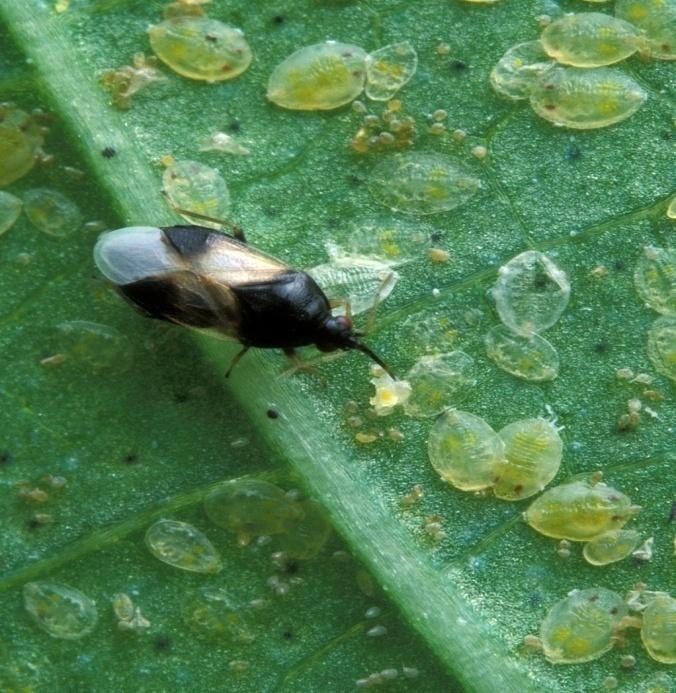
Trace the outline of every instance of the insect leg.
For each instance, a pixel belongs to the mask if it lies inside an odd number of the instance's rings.
[[[388,272],[382,281],[377,292],[375,301],[369,313],[364,331],[360,334],[367,335],[372,328],[375,321],[377,312],[381,299],[382,294],[394,277],[394,272]]]
[[[321,375],[319,371],[308,363],[302,360],[295,350],[292,348],[284,348],[283,351],[285,355],[289,358],[293,365],[282,373],[278,378],[285,378],[298,372],[305,372],[320,376]]]
[[[335,308],[343,306],[345,310],[346,317],[352,321],[352,313],[350,301],[346,299],[330,299],[329,304],[330,308]]]
[[[211,222],[229,228],[232,232],[233,237],[245,244],[247,243],[245,235],[243,230],[232,222],[228,220],[213,217],[189,210],[185,210],[176,206],[168,197],[166,193],[163,190],[162,193],[173,210],[180,215]]]
[[[234,368],[237,364],[243,357],[246,354],[250,347],[246,346],[234,356],[226,373],[224,377],[228,378]]]

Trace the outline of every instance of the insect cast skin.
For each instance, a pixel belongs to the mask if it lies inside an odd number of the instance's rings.
[[[155,227],[133,227],[103,234],[96,245],[95,258],[102,272],[113,281],[123,297],[147,316],[201,329],[210,329],[237,340],[245,347],[234,359],[230,371],[249,348],[281,348],[291,357],[296,347],[314,344],[322,351],[357,349],[365,353],[388,372],[387,366],[357,337],[349,317],[332,315],[330,302],[315,281],[305,272],[295,270],[249,246],[243,240],[200,226],[176,226],[159,229]],[[144,254],[148,256],[148,273],[143,272]]]

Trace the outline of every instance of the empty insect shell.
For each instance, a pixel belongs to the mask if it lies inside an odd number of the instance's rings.
[[[273,69],[268,82],[267,99],[284,108],[295,110],[332,110],[352,101],[362,92],[364,85],[366,52],[357,46],[331,41],[300,48]]]
[[[641,639],[650,656],[657,661],[667,664],[676,664],[676,599],[670,596],[660,596],[651,601],[643,612],[641,631]]]
[[[481,181],[466,172],[462,166],[454,160],[444,155],[433,153],[413,152],[406,154],[396,154],[385,158],[373,169],[369,182],[370,191],[380,201],[394,211],[418,215],[436,214],[454,209],[469,201],[481,189]]]
[[[223,588],[204,588],[199,593],[188,600],[183,607],[182,614],[184,622],[201,635],[218,638],[219,642],[250,643],[255,639],[250,627],[239,608]]]
[[[246,70],[251,63],[252,55],[249,46],[240,30],[205,16],[180,16],[168,19],[150,28],[148,32],[151,46],[158,58],[179,74],[187,78],[212,82],[232,79]]]
[[[496,497],[506,500],[515,501],[530,497],[543,489],[554,477],[559,470],[562,454],[562,441],[555,426],[550,422],[541,418],[516,421],[504,427],[498,434],[505,444],[504,457],[496,464],[493,491]]]
[[[0,236],[12,227],[20,215],[22,207],[22,203],[21,199],[5,191],[0,191]]]
[[[648,355],[653,365],[657,371],[668,378],[673,382],[676,382],[676,316],[665,316],[656,320],[651,327],[648,333],[647,350]]]
[[[555,62],[545,52],[540,41],[535,40],[518,44],[512,47],[505,53],[492,70],[490,74],[490,81],[495,91],[502,96],[515,100],[527,99],[543,75],[555,66]]]
[[[528,337],[515,334],[503,325],[497,325],[487,332],[484,339],[488,357],[500,368],[517,377],[533,382],[543,382],[552,380],[557,377],[559,369],[559,359],[558,354],[554,346],[544,338],[534,333]]]
[[[574,541],[588,541],[601,534],[621,527],[640,511],[640,507],[631,505],[631,501],[627,496],[603,483],[596,483],[584,480],[571,482],[554,487],[546,491],[532,503],[524,514],[524,519],[533,529],[546,536]]]
[[[432,427],[428,440],[428,455],[432,465],[441,478],[461,490],[468,491],[480,490],[492,485],[495,472],[495,466],[504,455],[504,444],[501,439],[485,420],[470,413],[449,408],[438,418]]]
[[[268,482],[255,479],[242,479],[221,485],[208,494],[203,504],[207,515],[214,524],[247,537],[278,534],[292,530],[303,517],[303,511],[299,504],[288,497],[282,489]]]
[[[536,251],[526,251],[513,258],[499,269],[498,278],[492,292],[501,321],[513,332],[526,336],[543,331],[555,324],[567,306],[570,296],[570,285],[566,274],[560,269],[543,253]]]
[[[202,573],[217,573],[223,568],[221,559],[215,548],[204,534],[190,524],[173,520],[163,520],[156,521],[147,531],[145,537],[146,544],[151,553],[159,560],[172,566],[187,571]]]
[[[630,56],[639,48],[641,36],[640,32],[630,23],[603,13],[589,12],[576,14],[567,14],[548,25],[541,34],[541,42],[546,52],[560,63],[581,67],[596,67],[613,64]]]
[[[393,378],[380,367],[373,367],[373,372],[374,376],[371,381],[375,388],[375,395],[368,400],[373,407],[377,416],[386,416],[392,413],[396,407],[405,403],[411,394],[411,385],[405,380],[397,380]]]
[[[370,309],[377,303],[384,301],[391,293],[399,279],[400,275],[387,264],[378,260],[363,256],[341,255],[330,262],[310,268],[306,271],[317,283],[326,295],[343,297],[349,303],[352,314],[357,315]],[[345,315],[345,305],[335,307],[333,315]]]
[[[629,22],[645,34],[646,50],[651,58],[663,60],[676,60],[676,2],[672,0],[617,0],[615,7],[615,16]]]
[[[404,405],[406,414],[413,417],[422,418],[437,416],[446,408],[460,403],[465,400],[476,383],[476,365],[474,359],[462,351],[423,356],[418,359],[405,377],[412,389],[411,395]]]
[[[537,115],[557,125],[574,129],[594,129],[608,126],[625,120],[637,111],[646,101],[647,94],[638,83],[622,72],[611,68],[599,68],[587,69],[556,67],[547,73],[530,97],[530,104]]]
[[[325,545],[331,535],[332,529],[322,508],[316,501],[309,499],[296,502],[302,514],[297,522],[285,533],[278,536],[274,545],[288,557],[303,560],[313,558]]]
[[[83,219],[78,206],[71,200],[59,192],[49,189],[39,188],[28,190],[24,195],[23,200],[25,213],[31,223],[41,231],[49,235],[61,238],[71,235],[81,227]]]
[[[393,97],[415,74],[417,67],[417,54],[410,42],[406,41],[385,46],[369,54],[366,58],[366,84],[365,91],[367,96],[373,100],[385,101]]]
[[[98,616],[95,604],[91,599],[78,590],[60,583],[46,581],[44,582],[28,582],[23,589],[24,607],[37,625],[51,636],[55,638],[72,640],[84,637],[94,629]]]
[[[588,563],[598,566],[610,564],[624,559],[636,548],[640,540],[640,534],[634,530],[621,530],[612,530],[599,535],[590,540],[583,548],[583,556]]]
[[[645,246],[640,256],[634,275],[634,281],[637,292],[647,306],[664,315],[676,315],[676,250],[669,248],[662,248],[651,246]]]
[[[217,219],[227,219],[228,215],[230,198],[227,184],[219,172],[215,169],[200,163],[189,160],[178,160],[171,163],[165,170],[163,174],[163,189],[175,208],[188,212],[192,212]],[[197,217],[193,218],[187,214],[180,214],[189,222],[212,228],[222,228],[218,222],[213,222]]]
[[[32,116],[10,104],[0,104],[0,187],[4,187],[24,176],[31,170],[38,158],[44,139],[43,131]]]
[[[613,636],[620,621],[629,611],[620,594],[604,588],[593,588],[582,590],[575,590],[551,608],[541,625],[540,633],[544,654],[549,661],[556,664],[586,662],[596,659],[612,648],[614,643]]]

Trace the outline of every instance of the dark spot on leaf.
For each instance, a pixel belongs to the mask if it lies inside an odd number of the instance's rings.
[[[358,176],[354,174],[351,174],[347,176],[347,180],[350,184],[355,186],[359,185],[363,183],[363,179],[362,179]]]
[[[623,271],[626,269],[626,265],[624,261],[619,259],[614,262],[613,266],[616,271]]]
[[[583,157],[581,151],[578,146],[574,145],[570,145],[566,148],[565,155],[568,160],[574,161],[578,160]]]
[[[597,595],[592,595],[589,599],[590,602],[594,602],[598,600],[599,598],[599,596]]]
[[[217,37],[210,34],[206,34],[205,37],[206,40],[210,42],[217,42]]]
[[[30,530],[32,531],[37,529],[44,525],[42,525],[36,518],[30,518],[26,523],[26,527]]]
[[[235,121],[231,121],[227,127],[227,129],[231,132],[239,132],[241,129],[239,122]]]
[[[278,210],[274,208],[264,208],[263,211],[268,217],[273,218],[277,216],[278,216]]]
[[[185,393],[176,393],[174,396],[174,402],[178,404],[181,404],[186,402],[189,398],[187,394]]]
[[[430,234],[430,240],[435,243],[438,242],[443,239],[444,235],[444,233],[440,231],[435,231]]]
[[[552,111],[556,109],[556,106],[553,104],[545,104],[545,109]]]
[[[514,487],[514,492],[518,494],[520,494],[523,490],[523,485],[519,484],[515,486]]]
[[[451,61],[450,65],[452,70],[457,73],[461,73],[468,69],[468,64],[462,60],[456,59]]]
[[[171,649],[172,643],[170,638],[166,635],[158,635],[154,640],[153,645],[154,649],[159,652],[167,652]]]
[[[613,615],[617,614],[618,610],[617,607],[613,607],[610,611],[609,613],[612,615]]]
[[[131,465],[137,463],[138,459],[138,455],[136,453],[130,452],[123,458],[123,462],[128,465]]]
[[[0,450],[0,464],[7,464],[11,461],[11,457],[10,453],[6,450]]]
[[[670,523],[676,520],[676,502],[675,500],[672,504],[668,520]]]
[[[286,630],[282,632],[282,638],[285,640],[289,641],[294,638],[293,637],[293,632],[290,630]]]
[[[603,354],[607,352],[608,348],[608,344],[604,341],[601,341],[594,345],[594,351],[599,354]]]
[[[286,18],[282,15],[275,15],[272,20],[274,24],[279,25],[283,24]]]
[[[300,567],[298,563],[294,561],[291,561],[285,564],[285,572],[292,575],[297,574],[299,571]]]
[[[279,416],[279,414],[275,409],[271,408],[267,410],[266,414],[268,418],[273,419],[277,419]]]
[[[116,151],[113,147],[105,147],[101,152],[102,156],[105,158],[111,158],[115,156],[117,152]]]

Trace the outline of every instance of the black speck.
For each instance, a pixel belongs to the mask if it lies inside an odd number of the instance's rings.
[[[272,22],[277,25],[282,25],[285,21],[285,17],[282,15],[276,15],[272,18]]]
[[[171,639],[166,635],[158,635],[155,639],[153,645],[155,650],[159,652],[167,652],[171,650],[172,644]]]
[[[351,174],[347,176],[347,180],[350,185],[357,186],[362,184],[363,183],[363,179],[358,176],[354,174]]]
[[[10,453],[6,450],[0,450],[0,465],[5,464],[7,464],[11,462],[11,457]]]
[[[289,641],[293,639],[293,632],[290,630],[286,630],[282,632],[282,638],[287,641]]]
[[[277,217],[279,212],[276,208],[272,208],[268,207],[263,209],[264,214],[269,218],[273,218]]]
[[[138,456],[136,453],[130,452],[123,458],[123,462],[128,465],[136,464],[138,461]]]
[[[291,561],[285,564],[285,573],[292,575],[298,574],[300,568],[299,564],[295,561]]]
[[[41,527],[43,525],[35,518],[31,518],[26,522],[26,526],[30,531],[35,530]]]
[[[112,147],[105,147],[101,152],[102,156],[105,158],[112,158],[117,154],[116,150]]]
[[[572,161],[576,161],[582,158],[582,153],[578,146],[574,145],[569,145],[565,151],[565,155],[568,160]]]
[[[210,34],[206,34],[205,37],[206,40],[213,43],[213,42],[217,42],[217,37]]]
[[[624,261],[617,259],[613,264],[614,269],[619,272],[623,271],[626,269],[626,265]]]
[[[440,231],[435,231],[430,234],[430,240],[434,243],[436,243],[442,240],[444,236],[444,233]]]
[[[460,73],[464,72],[469,67],[467,63],[458,59],[456,59],[451,61],[450,65],[453,72]]]
[[[187,394],[183,393],[176,393],[174,396],[174,402],[178,404],[181,404],[186,402],[189,398]]]
[[[604,341],[599,341],[601,342],[596,343],[594,347],[594,351],[599,354],[603,354],[607,352],[608,348],[608,344]]]
[[[328,218],[326,222],[328,228],[334,230],[338,228],[340,224],[339,220],[335,218]]]
[[[240,123],[234,120],[230,122],[227,128],[230,132],[239,132],[241,129]]]
[[[279,416],[279,414],[275,409],[271,408],[267,410],[266,414],[268,418],[273,419],[277,419]]]
[[[617,607],[613,607],[610,611],[610,614],[613,615],[617,614],[618,610]]]
[[[672,133],[669,131],[663,131],[661,134],[662,139],[666,141],[670,141],[672,138]]]

